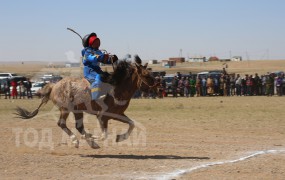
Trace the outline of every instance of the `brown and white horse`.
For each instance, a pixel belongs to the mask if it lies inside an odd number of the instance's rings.
[[[102,133],[100,140],[105,140],[107,137],[108,120],[113,119],[125,123],[129,125],[127,132],[116,137],[116,143],[127,139],[130,135],[135,126],[134,122],[124,114],[125,111],[128,107],[133,94],[139,89],[143,91],[148,91],[148,90],[156,87],[155,79],[147,69],[147,64],[143,66],[141,65],[141,61],[139,57],[135,56],[136,63],[132,64],[126,61],[120,61],[109,79],[109,83],[103,83],[103,86],[107,86],[108,92],[104,98],[102,98],[98,101],[91,100],[91,93],[89,88],[90,84],[87,80],[78,78],[67,77],[63,79],[55,84],[48,84],[40,91],[43,97],[41,103],[35,111],[31,112],[19,107],[16,109],[17,113],[16,113],[20,118],[27,119],[35,117],[38,113],[41,106],[50,100],[57,106],[60,111],[60,116],[57,124],[69,135],[76,148],[80,143],[74,134],[66,125],[66,119],[71,112],[74,114],[76,122],[76,128],[92,148],[100,148],[96,142],[93,136],[85,131],[83,121],[83,112],[85,112],[96,115],[98,119]]]

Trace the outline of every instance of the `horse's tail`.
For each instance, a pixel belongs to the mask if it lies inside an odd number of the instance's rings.
[[[23,108],[17,107],[16,109],[16,113],[13,114],[15,114],[20,118],[25,119],[29,119],[35,117],[38,113],[39,110],[42,105],[47,103],[48,102],[50,98],[50,94],[54,85],[53,83],[48,83],[50,84],[46,84],[40,91],[40,95],[43,96],[40,104],[37,109],[31,112],[30,112]]]

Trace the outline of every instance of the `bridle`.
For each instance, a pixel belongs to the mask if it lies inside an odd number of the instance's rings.
[[[147,86],[149,87],[147,88],[151,88],[150,89],[155,87],[156,86],[158,85],[155,83],[153,85],[149,85],[149,83],[144,80],[138,72],[138,68],[136,67],[135,66],[136,70],[136,73],[138,77],[139,81],[137,83],[140,90],[141,88],[143,83]]]

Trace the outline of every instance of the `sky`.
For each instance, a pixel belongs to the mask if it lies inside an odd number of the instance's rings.
[[[160,0],[87,0],[83,1],[51,0],[47,1],[29,0],[2,0],[0,8],[0,62],[9,61],[76,61],[80,59],[82,47],[80,38],[65,28],[70,27],[83,36],[92,32],[96,32],[101,41],[101,49],[106,49],[108,53],[115,54],[120,58],[124,58],[126,54],[137,54],[144,60],[161,60],[182,56],[186,58],[197,56],[228,58],[235,56],[242,56],[244,60],[266,59],[285,59],[285,10],[285,0],[279,0]]]

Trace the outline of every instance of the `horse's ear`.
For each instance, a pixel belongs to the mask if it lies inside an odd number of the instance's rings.
[[[141,74],[142,72],[142,68],[143,66],[139,64],[135,63],[136,68],[138,73]]]
[[[138,55],[136,55],[134,56],[135,60],[135,63],[141,65],[142,61]]]
[[[146,64],[142,67],[145,69],[147,68],[148,64],[149,63],[144,63]]]

